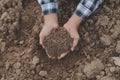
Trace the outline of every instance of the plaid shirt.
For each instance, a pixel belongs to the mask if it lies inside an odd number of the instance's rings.
[[[88,18],[98,7],[102,4],[104,0],[81,0],[78,5],[74,13],[80,17],[84,20]],[[57,0],[38,0],[38,1],[41,5],[42,11],[44,15],[50,14],[53,13],[58,13],[58,7]]]

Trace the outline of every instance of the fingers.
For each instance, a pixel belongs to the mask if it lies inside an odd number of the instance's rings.
[[[69,28],[71,27],[64,26],[64,27],[69,33],[71,37],[72,39],[73,37],[73,44],[71,48],[71,51],[75,51],[74,50],[77,45],[79,41],[79,35],[77,29],[78,28],[73,27]]]
[[[44,35],[43,29],[39,35],[40,40],[39,38],[40,41],[38,42],[43,46],[41,47],[45,48],[43,44],[44,40],[46,36],[47,35]]]
[[[56,58],[49,55],[47,50],[46,49],[46,53],[49,59],[54,59]]]
[[[61,59],[67,54],[63,53],[65,54],[61,54],[58,58],[59,61]]]
[[[41,44],[43,48],[45,48],[43,43],[45,38],[45,36],[44,36],[40,34],[40,36],[39,34],[40,39],[39,43]]]
[[[59,60],[65,57],[70,51],[68,51],[66,52],[61,54],[58,58],[58,60]]]
[[[68,26],[69,25],[64,24],[64,26],[63,26],[65,30],[68,30],[66,31],[70,32],[70,30]]]
[[[78,38],[74,38],[73,43],[73,47],[72,45],[71,51],[75,51],[74,50],[77,45],[79,41],[79,36]]]
[[[41,44],[43,48],[45,48],[43,43],[45,38],[49,35],[52,29],[48,29],[45,25],[44,27],[40,33],[39,37],[40,39],[39,43]]]

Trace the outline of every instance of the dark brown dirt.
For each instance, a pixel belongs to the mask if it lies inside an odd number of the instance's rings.
[[[46,49],[46,51],[49,55],[53,57],[57,57],[61,55],[63,53],[70,51],[70,50],[72,46],[72,40],[69,34],[63,27],[59,27],[58,29],[53,30],[49,36],[45,39],[44,44],[44,45]]]
[[[102,7],[89,18],[79,26],[79,34],[81,39],[78,45],[78,51],[74,51],[69,53],[66,57],[60,60],[52,60],[47,57],[46,53],[43,48],[39,45],[39,32],[41,31],[43,24],[43,18],[42,18],[40,5],[38,4],[37,0],[0,0],[0,80],[120,80],[120,4],[120,0],[105,0],[105,2]],[[60,26],[64,26],[62,25],[69,19],[76,7],[79,1],[80,0],[59,0],[59,9],[60,7],[59,20]]]

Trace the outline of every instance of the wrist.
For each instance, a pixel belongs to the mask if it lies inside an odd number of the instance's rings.
[[[46,27],[51,28],[57,28],[58,26],[58,18],[57,14],[47,14],[49,15],[45,15],[44,18],[44,23]]]
[[[76,28],[78,28],[82,21],[82,19],[75,14],[73,14],[70,19],[69,19],[67,23]]]
[[[47,14],[49,15],[45,15],[44,18],[44,22],[45,26],[51,28],[49,27],[53,28],[57,28],[58,26],[58,18],[57,14]]]
[[[57,23],[58,23],[58,17],[56,13],[54,14],[52,14],[44,15],[44,22],[45,24],[50,23],[54,23],[52,22]]]

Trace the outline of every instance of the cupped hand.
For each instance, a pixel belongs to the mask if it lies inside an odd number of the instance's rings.
[[[75,51],[74,50],[78,43],[80,38],[78,33],[78,29],[74,26],[66,24],[65,23],[64,27],[68,32],[70,35],[70,36],[73,40],[73,44],[71,48],[71,51]]]
[[[44,48],[43,42],[44,40],[50,33],[53,29],[58,28],[58,19],[57,14],[47,14],[49,15],[44,15],[44,25],[39,35],[40,41],[39,42],[43,47]]]
[[[52,30],[57,28],[59,26],[55,25],[56,26],[50,25],[44,25],[39,35],[40,41],[39,42],[42,46],[44,49],[44,44],[43,43],[45,38],[50,34]]]
[[[43,43],[44,43],[45,38],[48,36],[49,36],[49,35],[53,29],[59,28],[58,27],[58,19],[57,14],[48,14],[50,15],[45,15],[44,18],[44,25],[39,35],[39,43],[43,46],[41,47],[45,48]],[[53,58],[51,56],[47,54],[48,57],[51,58]]]
[[[80,38],[76,27],[74,26],[70,26],[72,25],[65,24],[64,27],[66,29],[70,35],[70,36],[73,40],[73,44],[71,48],[71,51],[75,51],[74,50],[78,43]],[[70,51],[66,51],[68,52],[63,53],[59,56],[58,57],[59,60],[65,57]]]
[[[53,29],[59,28],[58,27],[56,24],[55,26],[51,25],[44,25],[44,26],[39,35],[40,40],[39,41],[39,42],[45,50],[44,44],[42,43],[44,43],[44,39],[48,36],[49,36],[49,35]],[[48,54],[46,55],[50,58],[51,58],[53,57]]]

